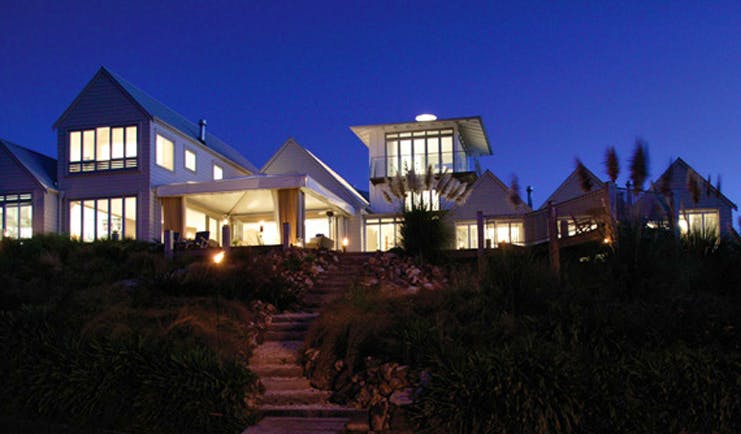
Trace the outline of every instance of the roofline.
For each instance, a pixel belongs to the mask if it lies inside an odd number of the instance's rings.
[[[692,171],[696,175],[700,178],[700,180],[707,184],[707,180],[698,172],[684,160],[680,157],[677,157],[662,173],[656,180],[657,183],[675,163],[683,164],[687,169]],[[738,206],[714,186],[711,183],[709,186],[711,190],[714,194],[717,194],[719,199],[723,200],[736,211],[738,210]]]
[[[59,125],[69,114],[72,110],[79,102],[80,98],[91,85],[97,80],[99,76],[104,75],[124,94],[126,98],[142,112],[146,116],[151,120],[154,118],[152,114],[147,111],[130,93],[125,90],[115,77],[102,65],[95,74],[87,83],[77,95],[73,101],[69,104],[67,108],[52,125],[52,129],[54,130],[58,129]]]
[[[277,159],[279,155],[285,150],[289,143],[293,143],[309,155],[319,169],[326,171],[334,178],[338,177],[348,185],[346,186],[338,179],[334,179],[339,182],[342,187],[349,190],[351,194],[361,201],[361,205],[365,206],[369,206],[369,201],[364,198],[351,184],[315,155],[292,137],[289,137],[271,157],[260,170],[260,173],[263,173],[265,169]]]
[[[546,206],[553,196],[563,189],[569,179],[573,176],[577,176],[577,168],[575,168],[561,183],[546,199],[541,205],[541,206],[537,208],[538,210],[542,209]],[[606,181],[602,181],[594,172],[592,172],[585,164],[584,167],[590,175],[596,179],[600,183],[600,187],[604,187]],[[584,193],[588,193],[594,190],[594,188],[588,192],[582,192]]]
[[[472,190],[478,186],[486,175],[489,174],[497,184],[505,190],[509,191],[511,189],[505,183],[490,170],[486,169],[483,174],[478,177],[474,183],[470,187]],[[533,210],[524,200],[522,205],[525,209],[523,215],[530,212],[533,212]],[[461,206],[465,205],[465,203],[461,204],[455,203],[448,211],[452,212]],[[513,215],[518,215],[516,214],[510,214]]]
[[[0,137],[0,142],[10,155],[13,160],[18,164],[44,191],[50,191],[59,192],[58,188],[51,186],[47,186],[42,182],[38,178],[18,157],[6,144],[10,144],[16,146],[21,147],[30,151],[51,159],[57,161],[57,160],[44,154],[34,151],[29,148],[21,146]]]

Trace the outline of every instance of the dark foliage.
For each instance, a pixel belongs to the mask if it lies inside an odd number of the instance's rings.
[[[439,259],[441,251],[449,244],[452,237],[451,229],[443,221],[441,212],[432,211],[423,203],[413,203],[411,207],[402,213],[402,221],[399,230],[401,238],[401,244],[406,253],[427,261],[435,261]]]

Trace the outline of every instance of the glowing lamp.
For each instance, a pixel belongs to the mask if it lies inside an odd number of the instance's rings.
[[[425,114],[421,114],[416,116],[415,119],[417,122],[424,122],[433,121],[437,120],[437,116],[433,114],[429,114],[427,113]]]
[[[344,237],[342,241],[342,248],[343,252],[345,252],[349,243],[349,239],[346,237]]]
[[[225,255],[224,251],[220,251],[213,256],[212,259],[215,264],[220,264],[223,260],[225,256]]]

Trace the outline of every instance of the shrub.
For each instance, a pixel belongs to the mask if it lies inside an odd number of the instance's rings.
[[[441,250],[447,247],[452,237],[452,231],[442,218],[442,213],[429,210],[423,202],[418,203],[413,202],[411,207],[403,211],[401,224],[399,230],[402,248],[409,254],[423,260],[435,262],[439,257]]]

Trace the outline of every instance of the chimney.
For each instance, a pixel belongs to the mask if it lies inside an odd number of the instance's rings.
[[[205,119],[200,119],[199,122],[199,135],[198,137],[200,141],[205,143],[206,133],[206,127],[207,123]]]
[[[533,188],[531,185],[528,185],[526,189],[527,195],[527,203],[530,208],[532,208],[533,204],[532,203],[532,193],[534,189]]]

